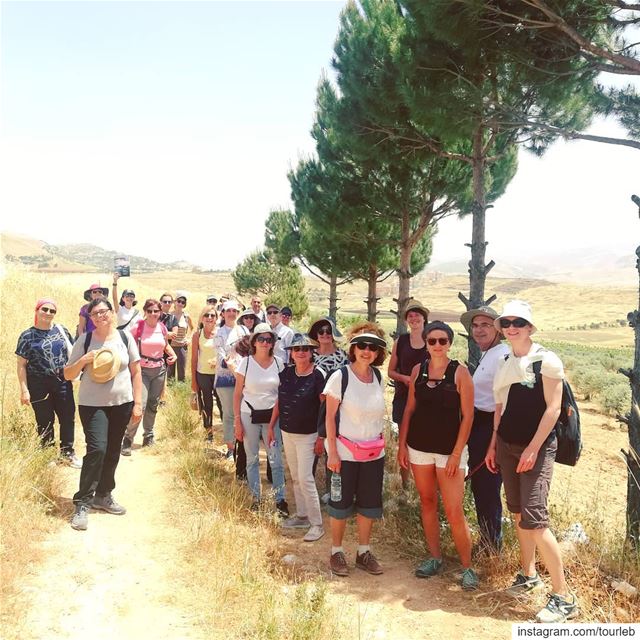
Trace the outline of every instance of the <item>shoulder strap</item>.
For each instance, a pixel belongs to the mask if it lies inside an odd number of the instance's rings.
[[[128,349],[129,345],[128,338],[125,331],[121,329],[118,329],[118,332],[122,341],[127,349]]]
[[[444,380],[449,383],[455,384],[455,374],[459,365],[459,361],[455,360],[451,360],[445,372]]]
[[[92,332],[88,332],[85,336],[84,347],[84,353],[85,355],[88,351],[89,346],[91,342],[92,336]]]
[[[382,375],[379,369],[375,367],[372,367],[374,374],[374,376],[377,380],[379,384],[382,384]]]
[[[344,365],[340,367],[341,377],[341,400],[343,398],[348,385],[349,379],[348,365]]]

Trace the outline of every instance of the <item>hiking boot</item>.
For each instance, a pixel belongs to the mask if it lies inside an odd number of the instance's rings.
[[[505,593],[516,598],[525,594],[536,591],[542,588],[544,584],[537,573],[531,577],[527,577],[520,571],[516,576],[515,580],[509,588],[505,589]]]
[[[72,468],[78,469],[82,469],[82,461],[78,458],[73,450],[68,451],[61,451],[61,457],[62,461]]]
[[[149,436],[144,436],[143,439],[142,447],[151,447],[155,445],[155,440],[153,435],[147,435]]]
[[[467,568],[462,572],[461,585],[463,590],[476,590],[479,585],[479,579],[475,571],[471,568]]]
[[[547,604],[536,616],[536,621],[540,623],[560,623],[573,618],[578,615],[578,608],[577,599],[573,593],[568,596],[563,596],[556,594],[551,594]]]
[[[325,532],[322,526],[316,525],[312,525],[304,536],[302,541],[309,542],[314,542],[318,540],[323,537]]]
[[[288,504],[285,500],[281,500],[276,503],[276,508],[279,516],[282,517],[287,518],[289,515],[289,511]]]
[[[347,565],[346,558],[343,552],[337,552],[332,554],[330,558],[330,563],[329,563],[331,571],[335,576],[345,577],[349,575],[349,569]]]
[[[367,551],[361,555],[357,553],[355,564],[355,566],[373,575],[379,575],[383,573],[383,570],[375,557],[370,551]]]
[[[124,436],[121,448],[121,455],[126,456],[131,456],[132,446],[132,440]]]
[[[291,528],[295,529],[300,528],[308,529],[310,527],[310,523],[308,517],[300,517],[296,515],[285,520],[281,525],[284,528]]]
[[[415,576],[420,578],[424,578],[436,576],[442,569],[443,563],[442,559],[430,558],[421,563],[415,571]]]
[[[92,505],[94,509],[102,510],[115,515],[122,515],[126,513],[126,508],[120,505],[113,500],[111,493],[101,496],[96,495],[93,500]]]
[[[233,461],[234,459],[234,450],[232,449],[227,449],[227,450],[224,457],[226,461]]]
[[[71,527],[77,530],[86,530],[88,526],[88,514],[89,506],[83,503],[75,504],[75,512],[71,520]]]

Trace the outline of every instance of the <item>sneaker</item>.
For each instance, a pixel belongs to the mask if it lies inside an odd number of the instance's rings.
[[[302,541],[309,542],[314,542],[318,540],[323,537],[325,532],[322,526],[316,525],[312,525],[304,536]]]
[[[467,568],[462,572],[461,585],[463,590],[476,590],[479,585],[479,579],[475,571],[471,568]]]
[[[132,440],[124,436],[121,449],[121,455],[126,456],[131,456],[132,446]]]
[[[229,461],[233,461],[234,457],[234,450],[232,449],[227,449],[225,456],[225,460]]]
[[[375,557],[369,550],[364,553],[356,556],[355,566],[373,575],[379,575],[383,573],[383,569],[382,568]]]
[[[155,445],[155,440],[153,435],[148,435],[150,436],[144,436],[143,439],[142,447],[151,447]]]
[[[515,580],[509,588],[505,589],[505,593],[516,598],[524,594],[539,590],[545,585],[537,573],[531,577],[527,577],[520,571],[516,576]]]
[[[329,503],[330,497],[330,493],[326,493],[321,496],[320,500],[322,504],[326,505]]]
[[[535,616],[538,623],[560,623],[573,618],[578,615],[578,608],[577,599],[573,593],[566,597],[556,594],[551,594],[547,605]]]
[[[214,436],[212,432],[207,432],[207,434],[205,438],[206,443],[211,444],[213,444],[214,440]]]
[[[96,495],[93,500],[92,507],[95,509],[102,510],[115,515],[122,515],[126,513],[126,508],[125,508],[114,501],[110,493],[103,496]]]
[[[432,577],[437,575],[442,570],[443,564],[442,559],[430,558],[421,563],[415,571],[416,577],[423,578]]]
[[[250,509],[250,511],[255,513],[259,512],[261,508],[261,504],[259,500],[254,499],[251,504]]]
[[[276,503],[276,508],[279,515],[286,518],[290,515],[289,512],[288,504],[285,500],[281,500]]]
[[[347,565],[346,558],[343,552],[337,552],[332,554],[330,558],[330,563],[329,563],[331,571],[335,576],[345,577],[349,575],[349,569]]]
[[[301,528],[307,529],[310,527],[310,523],[308,517],[300,517],[296,515],[285,520],[281,525],[284,528],[294,528],[292,529]]]
[[[86,530],[88,526],[88,512],[89,508],[87,504],[82,503],[75,505],[75,512],[71,520],[71,527],[77,530]]]
[[[65,451],[61,452],[61,456],[62,460],[72,468],[78,469],[82,468],[82,461],[78,458],[73,450],[69,451]]]

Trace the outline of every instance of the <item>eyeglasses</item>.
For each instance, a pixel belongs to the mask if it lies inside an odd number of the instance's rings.
[[[186,304],[186,299],[177,299],[176,302],[177,303],[184,305]]]
[[[217,299],[215,298],[210,298],[205,301],[209,304],[213,304],[217,303]]]
[[[320,335],[332,335],[332,331],[330,327],[326,326],[318,329],[317,334]]]
[[[217,314],[215,313],[205,313],[204,315],[203,313],[203,318],[217,318]]]
[[[307,352],[311,351],[311,347],[307,346],[296,346],[292,347],[292,349],[293,352]]]
[[[375,344],[369,343],[357,342],[355,345],[358,350],[363,351],[368,349],[370,351],[375,353],[379,350],[379,346]]]
[[[174,301],[172,299],[166,300],[166,299],[164,300],[160,300],[161,304],[170,304]]]
[[[431,346],[438,344],[442,346],[449,344],[449,339],[447,338],[428,338],[427,340],[427,344]]]
[[[281,312],[275,310],[269,310],[271,311],[267,311],[267,315],[276,315]]]
[[[511,320],[507,318],[500,318],[499,323],[501,328],[506,329],[513,325],[513,327],[518,328],[523,328],[529,326],[530,323],[526,320],[522,318],[515,318]]]
[[[40,307],[40,310],[44,313],[55,315],[57,312],[57,310],[53,308],[44,307]]]
[[[492,328],[495,326],[491,323],[484,322],[480,323],[472,323],[471,326],[472,329],[487,329]]]
[[[256,342],[271,344],[273,343],[273,339],[272,337],[262,336],[257,336],[256,338]]]
[[[149,309],[145,312],[147,313],[156,314],[160,314],[161,312],[161,310],[159,309]]]
[[[95,311],[90,314],[91,317],[100,317],[104,316],[109,313],[110,313],[110,309],[106,308],[108,309],[102,309]]]
[[[135,294],[131,294],[127,293],[128,294],[124,294],[123,297],[130,298],[134,298],[135,296]]]

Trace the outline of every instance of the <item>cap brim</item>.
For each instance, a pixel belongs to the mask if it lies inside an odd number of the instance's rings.
[[[387,345],[385,340],[373,334],[360,334],[355,336],[351,339],[349,344],[352,345],[359,343],[364,343],[373,344],[386,349]]]

